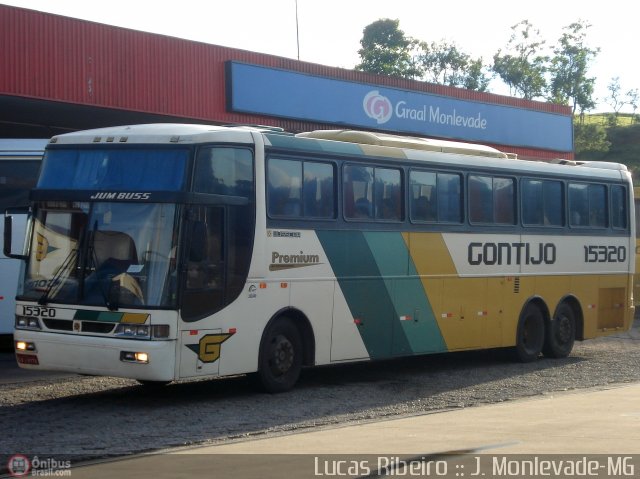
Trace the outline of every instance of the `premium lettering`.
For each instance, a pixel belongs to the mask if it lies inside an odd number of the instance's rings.
[[[306,254],[302,251],[297,254],[284,254],[274,251],[272,254],[272,260],[269,268],[271,271],[285,269],[315,265],[320,264],[320,257],[316,254]]]

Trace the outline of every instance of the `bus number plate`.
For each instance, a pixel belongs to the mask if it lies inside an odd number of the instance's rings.
[[[52,308],[33,306],[23,306],[23,316],[34,317],[51,318],[55,318],[56,314],[56,309]]]

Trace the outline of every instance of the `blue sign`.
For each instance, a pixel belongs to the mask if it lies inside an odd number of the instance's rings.
[[[340,80],[248,64],[229,62],[227,74],[228,109],[236,112],[251,113],[351,127],[367,128],[427,136],[567,152],[573,151],[572,116],[501,105],[456,99],[437,95]]]

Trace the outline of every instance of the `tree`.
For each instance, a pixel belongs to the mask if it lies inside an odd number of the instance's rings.
[[[638,87],[634,89],[630,89],[626,94],[626,101],[628,105],[632,107],[632,123],[636,123],[636,112],[638,108],[639,96],[639,92]]]
[[[467,67],[467,73],[462,86],[467,89],[484,92],[488,91],[488,87],[491,80],[490,76],[485,73],[485,67],[481,58],[478,59],[470,61]]]
[[[405,36],[404,32],[399,29],[399,20],[380,19],[365,27],[362,38],[360,42],[362,47],[358,52],[362,61],[354,69],[371,73],[410,78],[421,77],[422,72],[415,64],[412,53],[418,42],[410,37]]]
[[[590,64],[599,52],[599,48],[591,49],[586,44],[586,30],[591,26],[581,20],[565,27],[562,35],[554,51],[550,69],[551,74],[548,97],[550,101],[571,106],[574,115],[578,109],[581,115],[595,107],[595,102],[593,98],[595,78],[587,76]]]
[[[543,96],[547,86],[545,78],[549,57],[540,53],[546,42],[540,38],[540,33],[528,20],[524,20],[511,27],[512,33],[505,53],[500,50],[494,55],[492,69],[510,89],[510,94],[518,94],[529,100]]]
[[[595,123],[574,123],[574,147],[576,158],[583,159],[599,159],[607,153],[611,144],[607,139],[607,134],[606,130],[602,125]]]
[[[458,49],[456,45],[441,41],[429,43],[423,41],[419,43],[420,52],[417,56],[417,62],[423,71],[423,79],[430,82],[450,86],[459,87],[486,92],[490,79],[483,71],[484,66],[481,58],[475,59]]]
[[[613,116],[609,118],[611,126],[616,126],[618,123],[618,118],[620,109],[627,103],[623,100],[621,94],[621,88],[620,84],[619,77],[613,77],[607,87],[609,91],[609,96],[605,100],[612,108],[614,112]]]

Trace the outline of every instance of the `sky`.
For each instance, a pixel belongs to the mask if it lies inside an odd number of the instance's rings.
[[[587,32],[587,46],[601,49],[589,71],[589,75],[596,78],[595,99],[598,105],[593,112],[612,111],[606,100],[609,95],[607,87],[613,77],[618,77],[622,92],[640,87],[640,64],[635,53],[637,46],[635,35],[640,20],[629,0],[538,0],[529,2],[514,0],[454,0],[296,0],[100,0],[0,0],[1,3],[112,25],[202,42],[264,53],[350,69],[360,62],[358,51],[364,27],[382,18],[398,19],[401,30],[408,36],[427,42],[444,40],[455,43],[459,49],[488,64],[497,50],[506,47],[512,32],[510,27],[525,19],[538,29],[548,45],[553,46],[561,36],[563,27],[580,20],[592,25]],[[495,79],[489,86],[492,93],[509,94],[508,88]],[[622,111],[631,112],[627,105]]]

